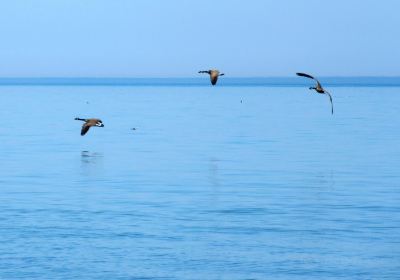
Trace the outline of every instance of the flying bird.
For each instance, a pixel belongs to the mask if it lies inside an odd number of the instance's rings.
[[[330,93],[324,89],[318,80],[312,76],[304,73],[295,73],[299,76],[304,77],[315,80],[317,83],[315,87],[309,87],[310,90],[314,90],[318,93],[322,94],[326,94],[329,98],[331,103],[331,112],[333,115],[333,104],[332,97]]]
[[[215,70],[215,69],[213,70],[200,71],[197,73],[206,73],[210,75],[210,80],[212,85],[216,85],[219,75],[220,76],[226,75],[224,73],[220,73],[219,70]]]
[[[96,119],[92,118],[93,119],[87,119],[75,118],[75,120],[84,121],[84,123],[82,126],[81,132],[81,136],[83,136],[89,131],[90,127],[95,126],[100,127],[104,127],[104,125],[100,119]]]

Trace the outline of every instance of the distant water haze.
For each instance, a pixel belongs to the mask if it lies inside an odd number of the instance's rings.
[[[208,79],[191,77],[173,78],[145,78],[99,77],[47,77],[35,78],[31,77],[17,78],[10,78],[0,77],[0,85],[66,85],[77,86],[81,85],[106,86],[172,86],[174,85],[183,87],[202,86],[210,86]],[[246,87],[269,86],[286,86],[291,87],[304,86],[313,84],[312,82],[300,78],[293,75],[292,77],[227,77],[225,75],[223,81],[219,81],[217,87],[222,86]],[[388,86],[400,86],[400,77],[380,77],[320,77],[321,82],[329,86],[337,87],[366,86],[370,87],[379,86],[387,87]]]

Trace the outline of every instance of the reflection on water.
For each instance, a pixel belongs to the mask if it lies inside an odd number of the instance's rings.
[[[99,160],[102,160],[103,156],[103,154],[98,152],[82,151],[81,154],[81,162],[84,164],[95,164],[99,162]]]
[[[210,158],[209,163],[209,181],[212,187],[218,187],[219,185],[219,173],[218,175],[219,169],[219,165],[218,167],[219,160],[215,158]]]
[[[82,174],[87,175],[91,175],[94,173],[102,172],[103,170],[103,154],[98,152],[82,151],[81,152],[81,170]]]
[[[334,172],[333,170],[329,170],[325,172],[322,172],[317,176],[319,181],[319,184],[322,186],[326,187],[326,188],[331,190],[334,189],[335,183]]]

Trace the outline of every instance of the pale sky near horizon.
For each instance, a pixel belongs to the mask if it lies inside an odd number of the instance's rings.
[[[400,0],[342,0],[328,1],[310,0],[306,1],[288,0],[273,1],[267,0],[204,0],[200,1],[168,0],[16,0],[10,1],[0,0],[0,77],[197,77],[197,71],[203,69],[218,68],[230,76],[292,76],[294,72],[303,71],[319,76],[400,76]]]

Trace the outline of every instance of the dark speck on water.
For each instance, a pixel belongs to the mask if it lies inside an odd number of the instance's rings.
[[[335,116],[330,114],[330,105],[325,96],[310,94],[303,81],[293,80],[293,85],[282,80],[273,85],[251,79],[238,82],[222,79],[217,87],[205,86],[202,80],[189,85],[172,79],[152,85],[151,80],[118,86],[118,82],[96,86],[9,85],[0,87],[1,150],[0,177],[0,279],[324,279],[398,279],[400,274],[400,193],[399,189],[400,143],[399,122],[400,98],[398,86],[383,86],[375,79],[347,84],[334,79],[323,82],[335,98]],[[83,138],[76,131],[77,123],[69,120],[74,115],[98,116],[107,121],[107,127],[92,130]],[[127,131],[139,120],[141,133],[136,135],[134,142]],[[86,106],[84,98],[96,101],[96,106]],[[246,106],[240,106],[245,94]]]

